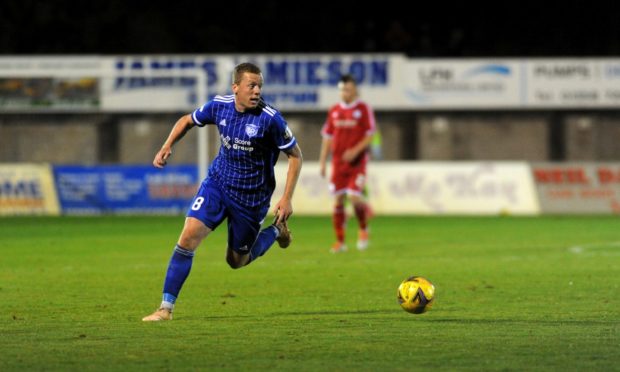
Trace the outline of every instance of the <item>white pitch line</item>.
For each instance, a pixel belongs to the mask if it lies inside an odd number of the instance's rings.
[[[572,246],[568,248],[569,251],[576,254],[580,254],[588,250],[600,249],[609,248],[620,248],[620,241],[615,242],[607,242],[591,243]]]

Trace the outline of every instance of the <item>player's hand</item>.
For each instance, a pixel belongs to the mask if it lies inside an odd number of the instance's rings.
[[[345,162],[350,163],[354,160],[355,160],[358,154],[357,154],[355,150],[351,149],[347,149],[343,154],[342,158]]]
[[[326,165],[324,164],[320,164],[320,176],[323,178],[325,178],[326,174]]]
[[[155,156],[154,160],[153,161],[153,165],[158,168],[163,168],[167,163],[167,159],[171,156],[172,152],[169,148],[161,148]]]
[[[292,205],[291,201],[287,199],[282,199],[275,205],[274,210],[274,215],[277,216],[277,220],[275,222],[276,224],[286,220],[291,216],[293,212]]]

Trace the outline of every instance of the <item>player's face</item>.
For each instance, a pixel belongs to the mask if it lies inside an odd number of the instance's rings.
[[[261,90],[263,83],[262,75],[244,72],[242,78],[238,84],[233,84],[232,89],[235,96],[235,106],[238,111],[243,112],[249,109],[253,109],[257,107],[259,103],[261,94]]]
[[[344,83],[342,82],[338,84],[338,86],[340,93],[341,100],[348,104],[354,101],[357,96],[357,90],[356,85],[352,82],[348,82]]]

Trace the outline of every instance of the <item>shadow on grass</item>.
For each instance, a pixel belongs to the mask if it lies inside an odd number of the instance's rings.
[[[387,310],[383,309],[381,310],[355,310],[325,311],[313,311],[283,312],[277,312],[264,315],[269,317],[288,316],[309,316],[332,315],[342,315],[349,316],[353,315],[372,314],[389,314],[400,313],[403,311],[398,309],[394,310]]]
[[[589,326],[594,325],[616,325],[620,324],[620,321],[589,320],[559,319],[555,320],[545,319],[506,319],[490,318],[486,319],[450,318],[427,318],[426,321],[436,323],[449,323],[472,324],[524,324],[555,325],[560,325],[564,324]]]
[[[443,317],[432,314],[426,314],[416,315],[403,313],[400,309],[390,310],[383,309],[381,310],[357,310],[349,311],[345,310],[323,311],[276,312],[265,314],[232,315],[192,316],[187,316],[179,317],[178,320],[185,320],[189,321],[202,320],[218,320],[253,321],[268,318],[279,318],[298,317],[312,319],[320,319],[320,317],[344,317],[353,319],[357,316],[372,315],[391,315],[409,317],[420,322],[471,325],[516,324],[545,325],[554,326],[563,325],[586,326],[617,326],[620,322],[616,320],[589,320],[559,319],[555,320],[549,319],[515,319],[495,318],[491,317],[487,318]]]
[[[201,316],[186,316],[175,318],[175,321],[183,319],[188,320],[240,320],[255,321],[258,319],[267,318],[290,317],[309,317],[332,316],[344,316],[349,317],[358,315],[377,314],[385,314],[383,315],[402,313],[402,310],[397,309],[395,310],[358,310],[348,311],[344,310],[340,311],[314,311],[282,312],[278,312],[262,314],[232,315],[207,315],[203,317]]]

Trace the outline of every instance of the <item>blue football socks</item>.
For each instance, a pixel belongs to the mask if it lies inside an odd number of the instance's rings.
[[[194,252],[183,248],[177,244],[170,260],[164,284],[162,304],[161,307],[172,310],[181,289],[190,272],[194,256]]]
[[[263,255],[273,244],[279,233],[276,227],[271,225],[266,228],[260,231],[255,241],[250,250],[250,262]]]

